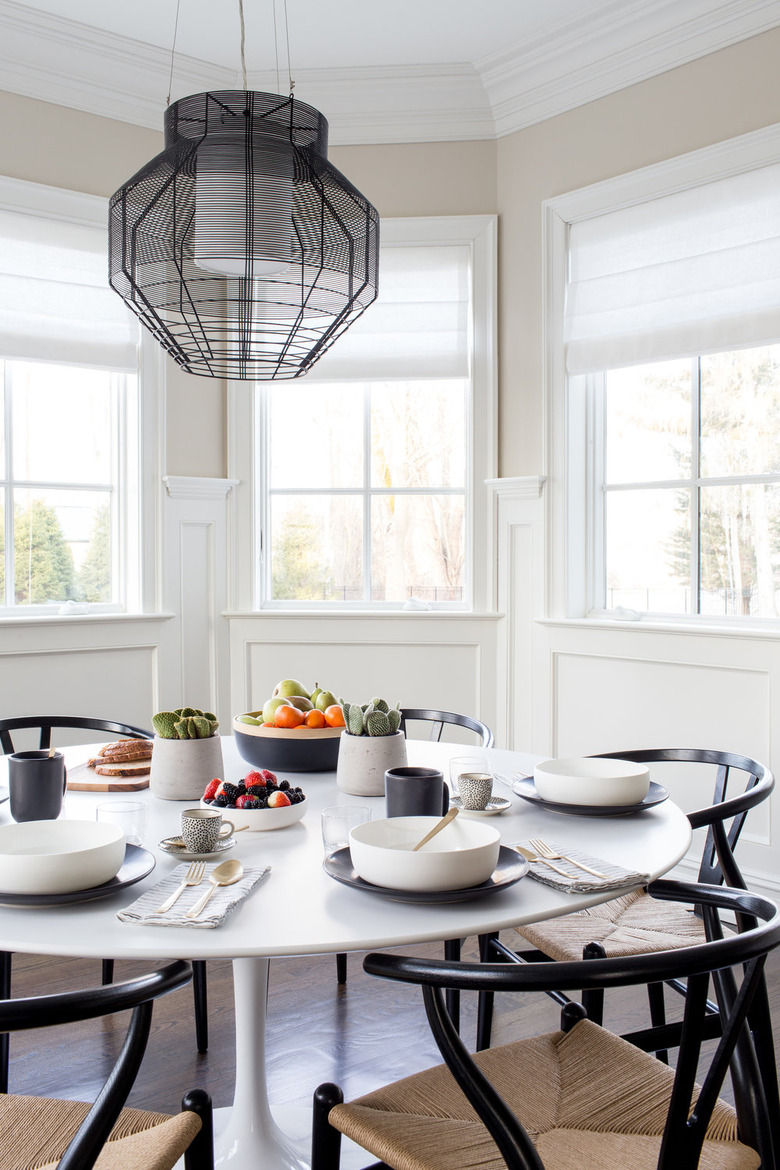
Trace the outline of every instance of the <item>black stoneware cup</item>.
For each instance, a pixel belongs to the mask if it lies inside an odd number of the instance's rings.
[[[438,816],[446,814],[449,807],[449,790],[444,781],[442,772],[429,768],[408,766],[386,770],[385,775],[386,817],[411,816]]]
[[[60,815],[67,779],[63,755],[56,751],[51,757],[47,750],[15,752],[8,757],[8,777],[11,815],[16,822],[55,819]]]

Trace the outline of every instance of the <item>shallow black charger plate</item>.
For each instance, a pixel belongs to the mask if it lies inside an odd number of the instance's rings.
[[[651,781],[648,793],[642,801],[626,805],[581,805],[553,802],[542,798],[537,792],[532,777],[522,777],[512,783],[512,790],[523,799],[555,812],[571,815],[602,817],[612,817],[637,813],[661,803],[668,799],[669,793],[662,785]]]
[[[154,855],[143,847],[127,844],[124,861],[117,874],[107,882],[89,889],[59,894],[25,894],[0,892],[0,905],[13,907],[39,908],[84,902],[104,898],[143,879],[154,869],[156,862]]]
[[[478,885],[457,890],[433,892],[420,892],[401,890],[377,886],[360,878],[352,864],[349,848],[344,846],[322,861],[325,872],[343,884],[390,900],[418,904],[442,904],[469,900],[498,892],[511,886],[527,874],[529,867],[528,861],[513,850],[500,845],[497,866],[490,878]]]

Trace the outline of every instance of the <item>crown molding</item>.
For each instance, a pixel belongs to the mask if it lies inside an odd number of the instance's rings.
[[[471,140],[501,137],[780,25],[780,0],[652,0],[605,0],[594,13],[549,27],[533,39],[507,47],[476,62],[438,65],[302,70],[296,72],[296,96],[324,111],[329,120],[333,145]],[[0,89],[160,131],[169,83],[170,52],[6,0],[0,0]],[[240,87],[238,71],[179,54],[175,55],[172,99],[194,92]],[[272,92],[277,89],[275,73],[252,73],[250,86]]]
[[[475,62],[486,90],[495,120],[497,138],[501,137],[620,90],[780,25],[780,0],[727,0],[714,6],[710,0],[656,0],[652,5],[643,0],[607,0],[597,11],[545,30],[544,34],[520,46],[516,44]]]

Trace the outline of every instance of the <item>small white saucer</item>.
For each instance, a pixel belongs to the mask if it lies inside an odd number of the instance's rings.
[[[160,849],[183,860],[197,860],[214,858],[236,846],[236,842],[233,836],[222,842],[218,842],[214,851],[206,853],[198,853],[190,852],[184,845],[175,844],[182,839],[176,836],[172,836],[159,842]]]
[[[481,810],[464,809],[460,797],[456,795],[451,797],[450,804],[460,810],[463,815],[470,816],[492,816],[501,814],[511,808],[511,801],[505,798],[495,796],[491,797],[485,809]]]

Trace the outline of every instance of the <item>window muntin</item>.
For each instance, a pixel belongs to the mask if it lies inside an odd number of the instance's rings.
[[[596,590],[592,608],[611,611],[621,607],[649,614],[780,618],[780,344],[606,372],[602,378],[595,377],[594,410],[604,418],[604,455],[593,479],[603,521],[603,547],[597,557]]]
[[[0,605],[7,614],[49,612],[69,602],[90,609],[119,609],[127,606],[127,583],[121,571],[127,562],[123,488],[130,474],[120,449],[120,421],[125,426],[136,414],[137,376],[112,371],[59,365],[54,363],[0,360],[3,393],[1,491],[4,518],[0,578]]]
[[[293,392],[281,385],[267,387],[260,406],[264,409],[268,475],[265,485],[265,603],[286,607],[312,604],[398,607],[413,601],[437,607],[464,608],[468,601],[468,569],[466,556],[469,382],[464,378],[320,383]]]

